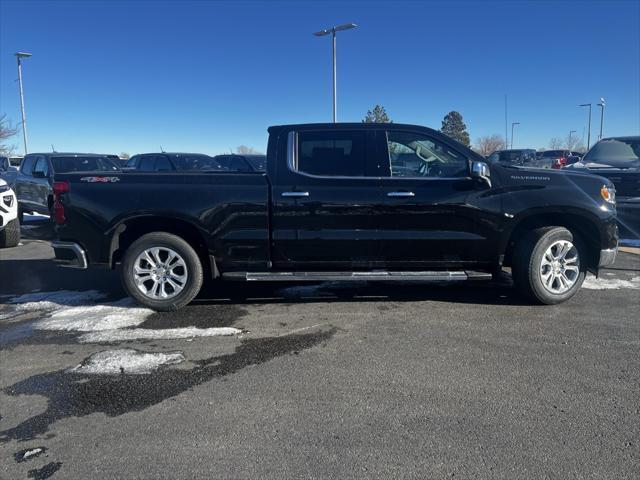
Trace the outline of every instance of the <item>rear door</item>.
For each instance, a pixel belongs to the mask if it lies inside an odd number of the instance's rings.
[[[441,137],[421,131],[389,129],[387,133],[387,138],[381,148],[385,148],[390,167],[388,176],[380,180],[384,207],[380,210],[377,220],[384,235],[382,258],[389,270],[420,269],[432,267],[469,264],[488,256],[485,238],[479,234],[478,221],[481,213],[469,203],[468,198],[475,193],[474,181],[469,174],[469,158]]]
[[[272,187],[272,256],[274,267],[282,269],[309,270],[347,270],[368,269],[379,265],[379,257],[381,246],[377,220],[380,203],[380,166],[376,156],[375,141],[376,133],[365,129],[327,129],[304,129],[297,132],[290,132],[284,141],[285,145],[279,148],[275,174],[276,181]]]
[[[15,187],[15,192],[19,202],[28,207],[31,208],[33,201],[33,181],[32,174],[33,168],[38,157],[35,155],[26,155],[21,163],[20,172]]]

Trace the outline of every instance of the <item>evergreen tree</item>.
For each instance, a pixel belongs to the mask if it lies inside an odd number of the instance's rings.
[[[470,136],[466,129],[467,128],[460,113],[456,111],[451,111],[443,118],[441,132],[466,146],[470,146]]]
[[[362,121],[364,123],[392,123],[392,122],[387,113],[384,107],[380,105],[375,105],[374,109],[368,111],[365,117]]]

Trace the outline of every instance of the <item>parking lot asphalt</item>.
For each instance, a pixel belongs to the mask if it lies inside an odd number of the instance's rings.
[[[25,224],[23,245],[0,253],[0,479],[45,478],[72,479],[347,478],[587,478],[636,479],[640,473],[640,255],[621,251],[615,264],[598,279],[589,278],[573,300],[558,306],[530,306],[512,291],[508,275],[496,282],[447,285],[349,283],[253,285],[211,283],[193,304],[175,313],[157,314],[137,306],[124,297],[116,271],[57,269],[52,263],[45,221]]]

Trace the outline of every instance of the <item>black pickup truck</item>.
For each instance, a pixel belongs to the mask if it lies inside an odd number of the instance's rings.
[[[174,310],[187,304],[199,293],[204,277],[246,281],[405,280],[438,282],[488,278],[510,266],[516,288],[538,303],[555,304],[570,298],[580,287],[586,273],[613,263],[617,250],[618,232],[616,224],[615,193],[611,181],[592,175],[484,163],[485,159],[437,131],[411,124],[293,124],[269,128],[266,173],[213,171],[148,173],[139,172],[56,174],[54,211],[58,239],[53,245],[58,263],[83,268],[94,266],[113,268],[120,264],[123,283],[129,294],[141,303],[156,310]]]

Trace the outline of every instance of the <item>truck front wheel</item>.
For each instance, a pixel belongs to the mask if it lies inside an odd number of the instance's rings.
[[[570,231],[562,227],[545,227],[530,232],[521,239],[515,246],[512,265],[512,274],[515,286],[521,293],[539,303],[546,304],[557,304],[565,301],[572,297],[581,286],[585,278],[587,253],[583,243]]]
[[[144,235],[133,242],[126,252],[122,265],[121,276],[123,285],[128,294],[143,305],[157,311],[174,311],[188,304],[199,292],[203,282],[203,270],[201,262],[196,252],[186,241],[175,235],[164,232],[154,232]]]
[[[0,230],[0,248],[7,248],[14,247],[18,245],[20,241],[20,225],[17,217],[15,220],[9,221],[5,227]]]

